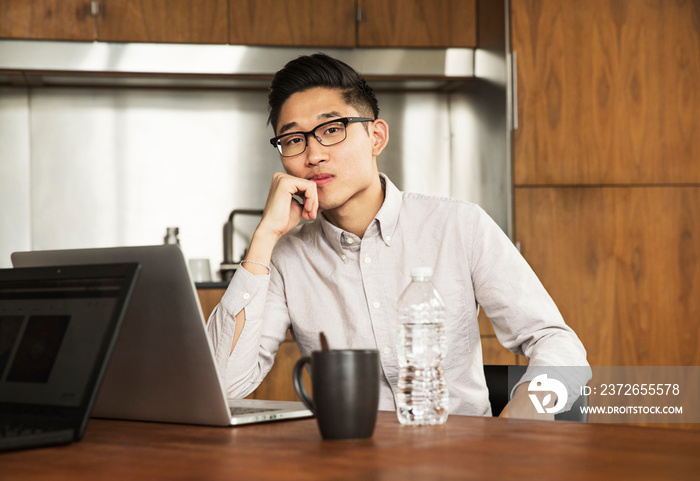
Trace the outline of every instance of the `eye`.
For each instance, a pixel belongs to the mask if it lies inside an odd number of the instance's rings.
[[[304,137],[300,135],[289,135],[291,136],[284,137],[279,140],[280,144],[283,146],[293,146],[298,144],[304,142]]]
[[[338,134],[343,132],[345,126],[341,123],[337,123],[327,126],[322,135],[325,136],[333,136],[338,135]]]

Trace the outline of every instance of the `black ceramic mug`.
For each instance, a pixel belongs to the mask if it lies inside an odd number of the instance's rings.
[[[379,379],[380,373],[379,354],[377,350],[324,350],[312,352],[311,357],[301,358],[294,367],[293,376],[295,390],[302,401],[315,415],[323,439],[348,439],[367,438],[372,436],[376,422],[379,397]],[[303,367],[310,362],[310,375],[312,384],[313,400],[309,397],[303,382]]]

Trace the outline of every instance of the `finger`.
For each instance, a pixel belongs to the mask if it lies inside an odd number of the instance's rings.
[[[317,215],[318,205],[318,197],[317,186],[314,182],[303,180],[303,184],[296,187],[300,190],[295,194],[302,197],[303,207],[303,218],[307,220],[315,219]]]
[[[314,188],[314,196],[306,197],[304,203],[305,214],[308,216],[308,219],[315,219],[317,216],[318,204],[318,200],[317,193]]]

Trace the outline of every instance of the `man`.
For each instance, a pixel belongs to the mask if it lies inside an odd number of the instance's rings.
[[[378,102],[370,87],[351,67],[322,53],[290,61],[273,79],[269,95],[270,121],[276,135],[270,142],[278,149],[285,172],[274,174],[263,214],[246,255],[208,324],[218,364],[230,397],[243,397],[256,388],[270,368],[289,327],[304,356],[320,348],[319,333],[324,332],[332,348],[378,348],[383,376],[380,393],[380,409],[393,411],[399,371],[396,350],[396,307],[399,296],[409,282],[411,266],[428,266],[434,269],[433,281],[447,305],[448,352],[444,364],[452,414],[490,415],[490,406],[485,382],[477,316],[479,306],[483,307],[504,347],[528,356],[531,365],[587,366],[585,350],[523,258],[502,231],[478,206],[461,201],[402,193],[378,170],[377,158],[389,142],[389,125],[379,117]],[[535,410],[526,392],[527,384],[521,384],[502,415],[530,418]]]

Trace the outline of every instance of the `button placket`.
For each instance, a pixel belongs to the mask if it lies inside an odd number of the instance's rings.
[[[367,235],[362,240],[359,253],[361,274],[371,322],[377,347],[380,352],[380,363],[395,397],[395,388],[398,381],[398,362],[392,347],[394,337],[390,331],[393,324],[386,307],[385,293],[382,284],[381,264],[378,260],[377,254],[379,241],[383,243],[378,235]]]
[[[341,246],[341,252],[340,257],[343,262],[347,263],[356,259],[360,252],[361,243],[354,240],[349,233],[343,233],[341,237],[340,248]]]

